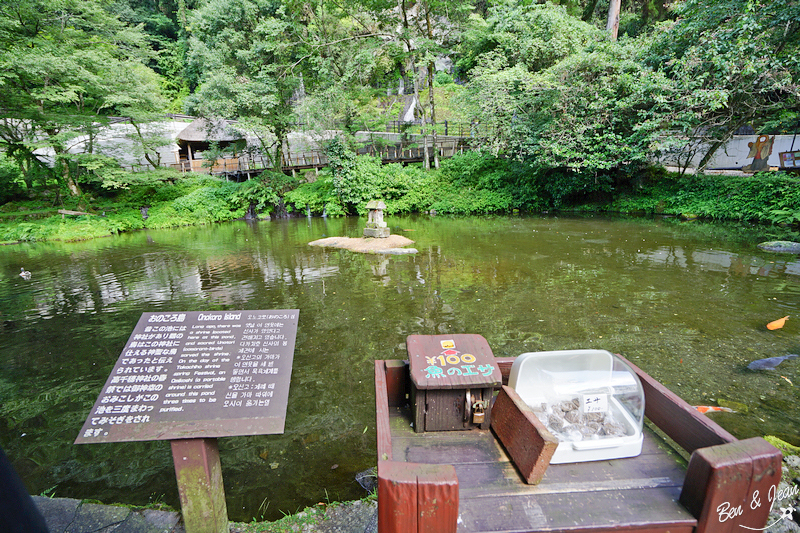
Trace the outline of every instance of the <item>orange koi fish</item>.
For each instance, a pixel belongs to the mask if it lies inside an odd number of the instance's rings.
[[[727,407],[711,406],[692,406],[701,413],[705,414],[709,412],[727,412],[733,413],[737,412]]]
[[[790,316],[786,316],[784,317],[779,319],[771,322],[766,325],[767,329],[772,330],[780,329],[781,328],[785,325],[786,321],[789,317]]]

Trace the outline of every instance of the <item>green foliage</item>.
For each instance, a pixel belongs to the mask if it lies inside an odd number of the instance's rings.
[[[557,207],[566,202],[598,193],[611,192],[619,176],[632,175],[646,167],[657,152],[661,134],[673,115],[674,86],[665,76],[644,66],[639,59],[640,41],[630,41],[622,43],[600,43],[573,54],[535,76],[519,65],[508,67],[504,57],[494,53],[484,54],[479,65],[472,70],[474,75],[465,98],[467,106],[477,121],[477,144],[496,155],[502,154],[528,163],[531,168],[531,181],[539,184],[533,188],[535,198],[546,198],[550,205]]]
[[[469,152],[444,161],[438,179],[433,180],[431,193],[428,200],[430,207],[438,213],[464,215],[506,212],[512,209],[539,210],[547,207],[537,183],[533,178],[531,167],[523,163],[505,158],[499,158],[485,152]]]
[[[226,182],[205,175],[197,177],[184,177],[171,171],[152,171],[148,176],[128,180],[131,184],[130,189],[123,191],[111,210],[99,216],[67,216],[55,215],[37,222],[10,222],[0,226],[0,240],[5,241],[81,240],[145,228],[165,228],[225,221],[241,218],[252,204],[260,210],[277,201],[277,193],[263,181],[257,180],[242,183]],[[149,207],[147,220],[143,219],[140,207]],[[95,208],[96,212],[101,213],[103,208]]]
[[[726,218],[744,220],[776,220],[774,211],[793,210],[800,204],[800,179],[777,173],[763,172],[752,176],[740,177],[728,177],[706,176],[693,179],[690,187],[686,187],[674,199],[676,206],[681,206],[681,212],[690,212],[711,218]]]
[[[792,0],[778,0],[767,2],[744,2],[737,0],[689,0],[676,4],[677,21],[664,27],[649,48],[647,58],[648,64],[665,72],[681,90],[677,101],[683,104],[682,115],[673,125],[681,136],[711,144],[701,166],[709,159],[715,150],[743,125],[751,125],[758,131],[767,123],[781,122],[777,117],[789,111],[793,114],[800,110],[797,87],[800,77],[800,4]]]
[[[520,163],[478,152],[469,152],[442,162],[441,170],[437,172],[425,172],[419,166],[381,165],[377,158],[366,156],[355,157],[352,162],[351,177],[346,183],[345,195],[350,201],[346,206],[351,213],[366,214],[366,203],[373,199],[383,199],[387,205],[386,214],[393,214],[435,211],[442,214],[479,214],[508,211],[513,208],[538,209],[545,206],[530,175],[530,168]],[[332,171],[324,170],[315,182],[303,184],[286,194],[286,199],[299,213],[304,213],[307,205],[313,214],[320,214],[324,211],[329,215],[345,214],[344,207],[335,191]]]
[[[480,194],[486,196],[481,202],[482,208],[477,212],[495,212],[506,211],[512,208],[536,211],[546,209],[550,206],[546,201],[540,185],[536,179],[536,169],[526,163],[506,158],[495,157],[488,153],[475,151],[467,153],[445,161],[442,166],[442,175],[448,178],[454,189],[462,195]],[[500,194],[487,197],[484,191],[496,192]]]
[[[230,200],[232,204],[245,207],[254,206],[256,210],[260,212],[268,205],[272,205],[277,202],[279,198],[275,191],[266,183],[259,179],[255,179],[246,182],[239,186],[231,195]]]
[[[678,19],[645,36],[650,21],[667,17],[662,1],[642,0],[627,3],[620,42],[609,43],[605,32],[580,20],[599,22],[607,6],[593,1],[524,2],[500,0],[479,6],[451,0],[403,3],[381,0],[299,2],[289,0],[19,0],[11,10],[0,7],[0,109],[7,118],[0,125],[0,201],[47,188],[93,203],[89,196],[115,199],[120,209],[108,209],[109,217],[23,222],[7,235],[23,239],[74,238],[78,233],[109,234],[139,227],[161,227],[226,220],[285,201],[296,211],[333,215],[363,213],[366,202],[379,198],[387,202],[389,213],[436,211],[460,214],[547,209],[616,195],[618,205],[642,205],[644,209],[688,210],[705,216],[796,223],[799,205],[786,177],[760,176],[724,184],[708,177],[688,179],[679,186],[637,178],[664,147],[681,144],[714,146],[744,122],[766,131],[791,132],[797,129],[800,26],[800,5],[793,0],[758,3],[729,0],[687,0],[673,5]],[[158,87],[166,88],[170,99],[186,97],[187,111],[235,120],[276,164],[297,120],[318,132],[341,131],[326,147],[332,166],[314,182],[299,184],[277,171],[243,184],[224,184],[217,179],[161,173],[129,174],[120,169],[111,151],[101,152],[97,141],[107,113],[131,116],[132,155],[155,163],[166,136],[143,126],[165,109]],[[402,76],[419,101],[418,116],[429,117],[436,101],[437,123],[469,117],[473,142],[484,151],[443,162],[441,171],[426,173],[416,167],[382,166],[376,158],[357,157],[348,143],[363,122],[371,129],[397,117],[403,98],[389,90]],[[440,71],[429,86],[412,73],[430,65],[445,50],[456,60],[459,83]],[[138,208],[151,205],[150,218],[143,223]]]
[[[143,63],[152,55],[140,29],[127,26],[105,9],[104,1],[96,0],[20,0],[10,9],[0,9],[0,63],[3,67],[0,76],[0,111],[5,119],[0,132],[0,148],[13,154],[25,172],[43,168],[33,162],[40,160],[36,150],[49,148],[55,155],[55,165],[49,177],[57,180],[75,196],[81,195],[73,173],[78,155],[72,145],[79,135],[96,136],[104,121],[100,113],[129,113],[139,109],[145,101],[149,112],[159,105],[157,79]],[[92,143],[88,142],[84,151],[91,153]]]
[[[509,161],[495,157],[484,152],[476,151],[467,153],[442,161],[441,172],[455,187],[496,188],[502,188],[503,178],[508,171]]]
[[[689,213],[705,218],[778,223],[783,224],[797,224],[800,220],[798,209],[800,205],[800,178],[790,174],[777,172],[763,172],[748,176],[700,175],[681,177],[677,175],[666,176],[618,196],[608,207],[613,210],[625,212],[638,211],[678,215]]]
[[[588,200],[594,197],[599,193],[609,193],[613,187],[612,178],[608,175],[581,169],[552,169],[539,167],[537,174],[538,179],[542,184],[542,190],[552,207],[558,209],[570,204]]]
[[[633,41],[623,44],[604,44],[582,53],[575,54],[536,78],[543,87],[534,101],[532,117],[533,123],[529,135],[520,142],[520,152],[533,157],[540,165],[558,168],[568,168],[575,172],[593,174],[613,169],[638,169],[648,164],[656,152],[660,134],[668,121],[675,92],[671,83],[664,75],[644,67],[638,59],[639,43]]]
[[[568,14],[566,7],[547,2],[522,3],[511,0],[503,0],[492,4],[485,19],[473,14],[463,38],[460,58],[456,64],[461,72],[468,72],[481,63],[481,56],[491,52],[505,59],[505,63],[512,67],[519,65],[532,73],[551,67],[559,61],[581,50],[590,43],[601,40],[603,33],[590,25]]]
[[[285,10],[279,0],[209,0],[192,13],[192,36],[189,41],[189,68],[200,87],[186,101],[189,112],[207,116],[239,120],[241,128],[254,133],[261,143],[261,152],[271,160],[275,169],[281,165],[284,143],[295,119],[294,108],[287,103],[302,83],[301,73],[293,70],[297,63],[297,57],[304,49],[296,44],[304,38],[294,32],[301,30],[292,16],[295,10]]]
[[[182,180],[174,185],[159,188],[153,197],[156,201],[148,211],[148,218],[145,222],[145,228],[163,228],[231,220],[243,217],[249,205],[250,196],[246,193],[251,192],[253,186],[246,183],[225,182],[209,177]],[[240,190],[244,188],[245,194]]]
[[[62,217],[62,215],[55,215],[36,222],[24,222],[4,224],[0,227],[0,241],[12,242],[59,241],[78,241],[107,236],[144,228],[142,217],[138,209],[120,209],[115,213],[104,216],[90,215]]]
[[[382,165],[379,157],[365,156],[357,156],[345,146],[343,142],[334,140],[329,147],[328,153],[331,163],[330,170],[323,171],[322,176],[314,183],[302,185],[286,196],[298,210],[304,210],[307,204],[314,213],[320,213],[324,208],[327,215],[333,215],[347,213],[366,213],[366,204],[373,199],[383,199],[387,204],[387,213],[406,213],[424,210],[428,185],[431,178],[417,167],[404,167],[398,164]]]
[[[333,186],[340,202],[345,206],[358,203],[363,199],[363,186],[366,180],[364,176],[358,176],[356,170],[356,155],[340,137],[336,137],[327,144],[325,152],[328,157]]]
[[[174,169],[160,168],[160,169],[134,173],[124,171],[114,174],[115,181],[104,180],[103,187],[109,189],[110,194],[119,194],[120,199],[124,199],[129,203],[139,205],[149,205],[149,200],[145,197],[154,195],[157,188],[187,179],[186,175]]]
[[[71,173],[78,183],[85,184],[90,188],[96,190],[121,188],[125,186],[126,180],[130,174],[120,167],[118,162],[111,157],[95,153],[88,153],[84,154],[68,154],[63,156],[62,160],[69,165]]]
[[[190,217],[202,223],[230,220],[242,217],[246,209],[242,204],[239,197],[234,194],[242,186],[236,183],[220,182],[219,183],[197,189],[186,195],[179,198],[172,202],[172,207],[180,217]]]
[[[418,166],[403,166],[399,164],[381,166],[383,193],[379,196],[388,202],[386,212],[390,214],[401,213],[405,214],[428,211],[435,197],[438,180],[436,174],[424,170]]]
[[[21,193],[25,187],[25,182],[21,171],[16,162],[10,159],[4,154],[0,152],[0,204],[5,203]]]
[[[465,108],[472,119],[471,137],[477,137],[477,146],[497,156],[502,153],[514,156],[514,152],[524,131],[535,126],[526,116],[531,112],[532,98],[536,89],[532,76],[523,65],[509,67],[506,58],[499,54],[491,52],[481,56],[480,63],[472,69],[473,77],[466,91],[462,96]]]
[[[116,213],[107,215],[109,233],[116,234],[143,229],[145,228],[145,222],[138,209],[121,209]]]
[[[446,86],[452,84],[454,81],[452,76],[446,72],[440,71],[436,73],[434,82],[436,87]]]
[[[341,216],[346,214],[333,185],[333,178],[330,170],[325,169],[315,181],[302,184],[296,188],[286,193],[285,198],[286,203],[292,206],[296,212],[305,214],[307,209],[313,214],[332,216]]]
[[[435,198],[430,205],[430,210],[440,214],[465,215],[494,213],[510,211],[514,203],[513,197],[507,193],[484,189],[463,189],[450,184],[443,184],[437,191]]]
[[[15,224],[6,226],[0,233],[0,242],[32,242],[41,240],[45,240],[45,236],[48,234],[42,224],[38,224],[25,222]]]

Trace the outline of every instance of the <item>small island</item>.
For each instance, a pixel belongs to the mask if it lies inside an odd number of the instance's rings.
[[[417,250],[413,248],[404,248],[415,242],[407,238],[399,235],[391,235],[389,229],[383,219],[383,211],[386,207],[385,202],[378,200],[374,200],[367,203],[368,219],[362,238],[340,237],[332,237],[316,240],[309,243],[310,245],[345,249],[356,252],[363,253],[398,255],[417,254]]]
[[[414,248],[404,248],[415,242],[401,235],[391,235],[385,238],[372,238],[330,237],[317,240],[310,242],[308,245],[326,247],[339,248],[361,253],[398,255],[415,254],[419,252]]]

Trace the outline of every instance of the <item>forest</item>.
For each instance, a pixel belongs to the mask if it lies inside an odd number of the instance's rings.
[[[579,205],[621,211],[657,212],[793,224],[800,221],[800,195],[796,176],[773,172],[733,178],[672,174],[654,164],[665,151],[703,153],[699,170],[743,126],[761,134],[795,134],[800,126],[800,3],[796,0],[610,0],[477,0],[473,2],[442,0],[17,0],[0,6],[0,241],[83,238],[144,227],[165,227],[265,214],[310,213],[334,216],[362,212],[367,201],[380,197],[389,202],[389,213],[428,212],[463,214],[543,211]],[[108,123],[122,116],[131,124],[132,149],[151,162],[166,140],[145,127],[170,112],[232,121],[258,138],[262,154],[277,162],[292,131],[338,132],[322,144],[332,164],[322,172],[292,175],[269,170],[243,184],[164,170],[130,173],[95,143]],[[410,100],[416,129],[435,138],[445,122],[473,125],[472,152],[452,159],[408,166],[382,165],[373,157],[355,155],[357,130],[378,130],[398,117]],[[93,229],[64,229],[63,217],[50,216],[58,206],[106,216],[92,220]],[[84,149],[71,148],[80,136]]]

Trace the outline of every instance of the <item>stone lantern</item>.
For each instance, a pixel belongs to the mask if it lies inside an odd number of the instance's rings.
[[[363,233],[364,237],[386,238],[390,236],[390,231],[383,219],[383,211],[386,207],[385,203],[380,200],[372,200],[366,206],[369,211],[368,214],[368,220]]]

